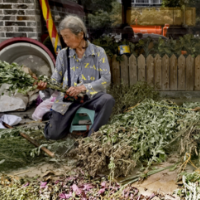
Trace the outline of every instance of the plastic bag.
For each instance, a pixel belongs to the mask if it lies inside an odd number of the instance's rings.
[[[41,103],[37,107],[32,115],[33,120],[38,121],[42,120],[42,118],[44,115],[45,114],[51,110],[49,109],[51,109],[54,102],[56,98],[57,97],[53,97],[53,95],[51,98],[47,99]]]
[[[4,122],[9,125],[12,126],[18,124],[22,119],[23,118],[13,115],[9,115],[5,114],[1,116],[0,117],[0,129],[4,129],[7,127],[4,127],[2,122]]]

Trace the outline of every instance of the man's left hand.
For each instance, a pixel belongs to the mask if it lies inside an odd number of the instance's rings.
[[[77,97],[79,93],[80,95],[81,92],[85,92],[86,91],[86,87],[83,85],[75,87],[71,87],[65,92],[69,95],[75,97]]]

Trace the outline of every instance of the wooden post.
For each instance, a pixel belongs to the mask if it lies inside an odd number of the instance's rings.
[[[152,86],[154,86],[154,57],[153,59],[152,55],[149,55],[147,58],[147,63],[146,61],[147,69],[147,75],[146,73],[147,77],[147,83]]]
[[[113,84],[113,74],[112,61],[111,57],[107,55],[108,60],[110,68],[111,76],[111,81]]]
[[[145,81],[145,57],[141,54],[138,58],[138,81]]]
[[[194,59],[190,54],[186,59],[186,90],[189,91],[193,91],[194,89]]]
[[[137,62],[136,57],[132,54],[129,58],[129,74],[130,86],[136,84],[137,80],[138,80],[137,77],[138,72],[137,67]]]
[[[169,58],[166,54],[162,59],[162,90],[169,90]]]
[[[117,55],[114,55],[112,59],[112,66],[113,80],[113,84],[119,85],[120,83],[120,68],[119,63],[116,59]]]
[[[186,88],[186,76],[185,61],[185,57],[182,55],[180,55],[178,59],[178,90],[185,90]]]
[[[195,60],[195,90],[200,90],[200,55],[198,55]]]
[[[157,54],[154,60],[155,70],[155,78],[154,78],[155,80],[154,85],[156,89],[161,90],[161,84],[162,86],[161,77],[162,77],[161,70],[161,58],[159,54]]]
[[[120,64],[121,68],[121,83],[125,85],[129,85],[129,76],[128,61],[128,57],[125,55],[122,56],[123,62],[122,60]]]
[[[177,90],[177,80],[178,76],[177,75],[177,66],[178,64],[176,56],[173,54],[170,59],[170,90]]]

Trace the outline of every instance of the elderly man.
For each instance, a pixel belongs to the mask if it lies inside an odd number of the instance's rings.
[[[75,16],[71,16],[69,15],[62,20],[60,24],[59,29],[61,35],[68,48],[60,51],[57,57],[56,64],[56,68],[52,76],[52,81],[59,83],[63,83],[63,88],[68,87],[66,94],[75,98],[81,93],[87,93],[88,99],[82,103],[72,102],[63,102],[64,94],[60,92],[52,108],[49,121],[46,125],[44,132],[47,139],[59,139],[65,137],[69,131],[72,120],[78,108],[83,107],[93,110],[95,110],[95,117],[94,122],[88,134],[89,137],[93,132],[97,131],[100,127],[108,122],[110,116],[115,102],[112,96],[106,93],[106,88],[110,83],[111,75],[108,61],[104,49],[89,42],[86,37],[87,31],[85,26],[81,19]],[[38,89],[44,90],[46,87],[46,83],[42,82],[38,82]]]

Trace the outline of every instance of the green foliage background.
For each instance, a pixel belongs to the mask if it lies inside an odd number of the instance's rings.
[[[174,53],[176,56],[180,56],[182,50],[187,51],[187,53],[185,56],[191,55],[195,57],[200,54],[200,37],[196,38],[192,35],[191,34],[187,34],[177,40],[169,39],[165,40],[165,39],[160,38],[157,40],[153,40],[153,39],[149,37],[144,39],[139,40],[138,44],[134,44],[126,40],[121,41],[117,42],[115,41],[114,37],[105,36],[95,40],[93,40],[93,43],[104,48],[108,56],[112,57],[113,55],[118,54],[118,46],[124,44],[126,44],[130,46],[130,51],[132,55],[138,56],[142,53],[146,58],[151,53],[154,57],[157,53],[161,56],[167,55],[171,57]],[[118,60],[120,60],[120,56],[118,56]]]

